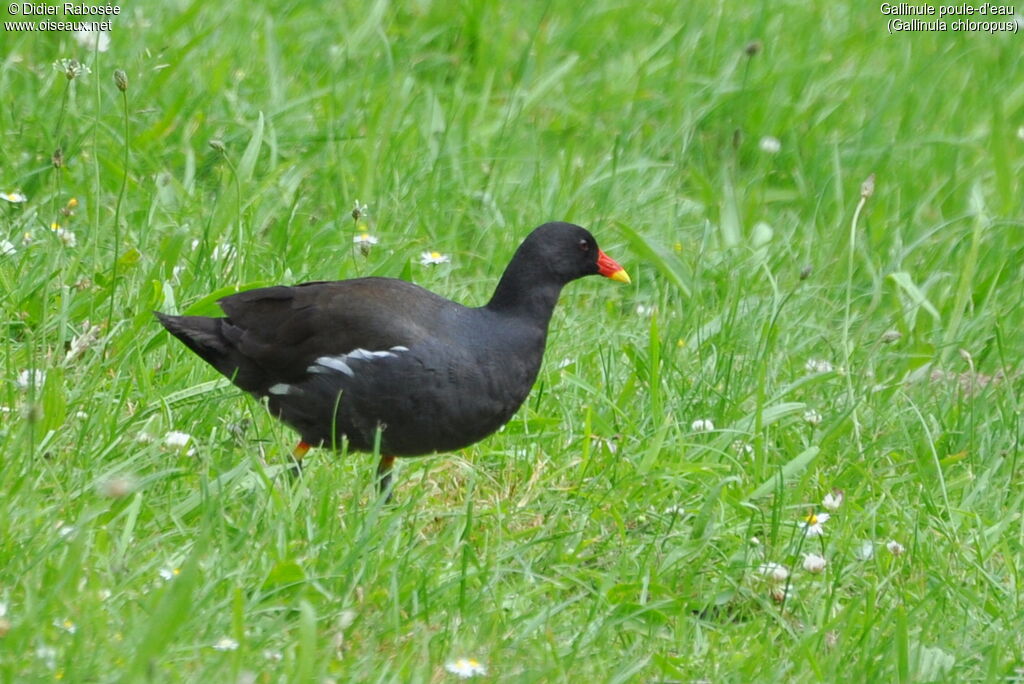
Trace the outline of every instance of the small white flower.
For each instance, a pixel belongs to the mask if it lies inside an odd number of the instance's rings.
[[[72,361],[82,354],[85,350],[93,346],[98,339],[100,331],[99,326],[92,325],[87,319],[83,325],[83,329],[82,333],[74,338],[71,343],[65,357],[65,361]]]
[[[48,669],[55,669],[56,663],[57,649],[51,646],[46,645],[37,646],[35,653],[36,658],[43,661]]]
[[[710,419],[696,419],[691,424],[691,430],[694,432],[707,432],[712,431],[716,428]]]
[[[891,540],[886,543],[886,547],[889,552],[895,556],[902,555],[905,551],[905,547],[901,544],[895,540]]]
[[[450,257],[439,252],[435,251],[426,251],[421,254],[420,261],[420,265],[437,265],[450,262]]]
[[[177,431],[169,431],[164,438],[164,445],[171,448],[182,448],[186,446],[191,442],[192,438],[188,433]]]
[[[0,241],[0,256],[11,256],[16,253],[16,249],[13,243],[5,239]]]
[[[635,311],[637,316],[644,317],[648,317],[652,316],[656,313],[657,307],[653,305],[637,304]]]
[[[280,651],[270,650],[263,650],[262,654],[265,659],[274,662],[281,662],[283,659],[283,655]]]
[[[464,679],[471,678],[478,675],[483,676],[487,673],[486,667],[474,658],[459,658],[446,664],[445,668],[448,672]]]
[[[677,516],[683,516],[686,512],[684,507],[677,504],[668,507],[664,509],[663,513],[666,515]]]
[[[732,442],[731,447],[732,449],[741,455],[749,456],[753,456],[754,452],[754,447],[749,443],[743,440],[737,439]]]
[[[813,426],[817,426],[822,422],[823,418],[820,412],[814,409],[810,409],[804,412],[803,417],[804,421]]]
[[[763,136],[759,142],[759,147],[761,151],[770,154],[777,154],[781,149],[781,142],[776,138],[772,136]]]
[[[833,365],[828,360],[818,359],[809,359],[805,365],[805,371],[812,373],[828,373],[833,371],[834,369]]]
[[[351,214],[354,220],[358,221],[361,218],[366,218],[369,214],[368,209],[368,205],[361,203],[357,198],[354,202],[353,208]]]
[[[366,232],[361,232],[353,237],[353,244],[371,246],[378,244],[378,238]]]
[[[27,201],[27,196],[19,192],[4,192],[0,194],[0,199],[6,200],[7,202],[14,203],[23,203]]]
[[[800,528],[805,530],[805,533],[808,538],[814,538],[820,536],[824,533],[823,525],[830,519],[830,514],[826,513],[817,513],[811,512],[805,519],[799,523]]]
[[[91,69],[87,66],[74,59],[69,59],[65,58],[54,62],[54,69],[64,74],[66,78],[70,81],[80,77],[91,73]]]
[[[772,587],[769,592],[772,599],[777,603],[783,603],[794,598],[795,593],[795,589],[792,584],[787,584],[785,585],[777,585]]]
[[[70,634],[74,634],[77,630],[77,628],[74,622],[68,618],[61,620],[55,620],[53,624],[56,627]]]
[[[234,651],[238,649],[239,643],[234,639],[225,636],[221,638],[211,646],[213,649],[219,651]]]
[[[789,570],[784,566],[774,562],[767,562],[760,565],[757,570],[758,574],[768,581],[781,584],[787,580],[789,576]]]
[[[826,509],[834,512],[842,505],[844,498],[844,491],[835,488],[833,491],[826,494],[822,502],[822,506]]]
[[[163,567],[158,572],[159,577],[165,581],[169,581],[180,575],[180,568],[174,567]]]
[[[75,247],[77,244],[77,238],[74,232],[59,226],[59,225],[55,223],[50,225],[55,234],[66,247]]]
[[[111,41],[109,32],[105,31],[95,31],[79,30],[74,33],[73,37],[80,46],[91,51],[95,49],[101,52],[107,52],[110,46]]]
[[[45,381],[46,376],[45,371],[38,369],[29,370],[25,369],[20,372],[15,382],[17,388],[24,391],[34,387],[38,389],[42,387]]]
[[[808,573],[817,574],[821,572],[825,569],[827,562],[825,558],[815,553],[805,553],[804,556],[803,567]]]

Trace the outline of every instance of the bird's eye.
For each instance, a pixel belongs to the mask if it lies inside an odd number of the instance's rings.
[[[579,240],[579,247],[581,251],[585,252],[589,251],[590,247],[589,243],[584,239]]]

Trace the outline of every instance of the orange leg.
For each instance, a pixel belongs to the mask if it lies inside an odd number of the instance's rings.
[[[301,475],[304,456],[308,453],[312,445],[304,441],[300,441],[292,451],[291,456],[293,463],[290,473],[294,476]]]
[[[389,455],[382,455],[377,468],[378,487],[380,493],[386,496],[385,502],[391,503],[392,495],[392,485],[391,471],[395,460],[395,456]]]

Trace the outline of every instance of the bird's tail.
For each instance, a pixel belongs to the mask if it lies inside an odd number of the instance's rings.
[[[223,319],[197,316],[176,316],[164,314],[160,312],[153,312],[163,326],[199,356],[223,373],[225,372],[222,368],[228,360],[231,352],[229,342],[223,335],[222,328]]]

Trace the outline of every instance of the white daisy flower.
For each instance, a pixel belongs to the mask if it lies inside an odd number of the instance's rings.
[[[239,645],[238,641],[226,636],[221,638],[211,646],[213,649],[219,651],[234,651],[238,649]]]
[[[61,620],[55,620],[53,624],[56,627],[70,634],[74,634],[77,630],[77,627],[73,621],[68,618]]]
[[[163,567],[158,572],[159,577],[165,581],[169,581],[180,575],[180,568],[174,567]]]
[[[426,251],[420,254],[420,265],[437,265],[451,262],[449,256],[436,251]]]
[[[804,553],[803,569],[812,574],[817,574],[821,572],[825,569],[827,562],[824,557],[815,553]]]
[[[780,140],[772,136],[763,136],[759,142],[759,149],[766,154],[776,154],[781,151],[781,144]]]
[[[805,519],[799,523],[800,528],[805,530],[806,537],[813,538],[820,536],[824,533],[823,525],[830,519],[830,514],[826,513],[817,513],[811,512]]]
[[[706,432],[713,431],[715,428],[714,423],[709,419],[696,419],[691,424],[691,430],[694,432]]]
[[[13,203],[23,203],[27,201],[27,196],[19,192],[4,192],[0,194],[0,198],[8,202]]]
[[[816,426],[822,423],[823,418],[820,412],[814,409],[810,409],[804,412],[803,417],[804,421],[813,426]]]
[[[46,373],[40,369],[25,369],[20,372],[16,378],[15,383],[18,389],[25,391],[32,387],[41,388],[45,382]]]
[[[80,46],[91,51],[95,49],[101,52],[107,52],[110,46],[111,41],[109,32],[105,31],[97,31],[79,30],[74,33],[73,37]]]
[[[844,498],[844,491],[835,488],[833,491],[826,494],[822,502],[822,506],[826,509],[834,512],[842,505]]]
[[[487,673],[486,667],[474,658],[459,658],[445,664],[445,669],[450,673],[464,679],[471,678],[478,675],[483,676]]]
[[[762,564],[758,567],[757,572],[760,576],[769,581],[780,584],[786,581],[789,577],[789,572],[787,568],[779,563],[771,562],[767,562]]]
[[[905,551],[905,547],[901,544],[895,540],[891,540],[886,543],[886,547],[889,552],[895,556],[902,555]]]
[[[378,238],[366,232],[361,232],[353,237],[353,244],[362,245],[372,246],[378,244]]]
[[[0,256],[11,256],[16,253],[16,249],[13,243],[5,239],[0,241]]]
[[[812,373],[828,373],[833,371],[834,369],[833,365],[828,360],[818,359],[809,359],[805,365],[805,371]]]

